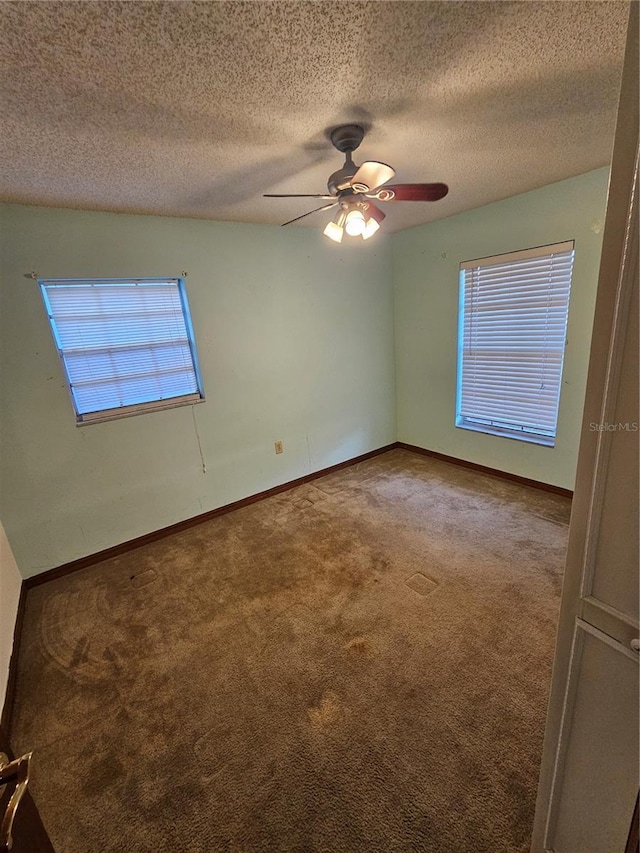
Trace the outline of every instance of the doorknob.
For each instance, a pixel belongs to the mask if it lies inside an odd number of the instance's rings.
[[[12,828],[16,812],[21,800],[27,789],[29,779],[30,763],[32,755],[31,752],[11,762],[5,753],[0,753],[0,793],[3,786],[16,785],[10,798],[0,825],[0,853],[11,850],[13,845]]]

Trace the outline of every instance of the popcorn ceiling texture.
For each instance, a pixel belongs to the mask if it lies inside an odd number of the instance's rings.
[[[260,197],[265,192],[324,193],[328,176],[343,162],[326,138],[326,129],[347,121],[363,122],[369,130],[355,160],[380,159],[396,167],[398,182],[446,181],[451,195],[436,204],[400,203],[385,205],[389,232],[424,223],[594,169],[609,163],[628,8],[627,2],[329,2],[0,2],[0,59],[3,123],[1,198],[7,201],[69,207],[278,224],[317,206],[311,199],[270,200]],[[303,219],[300,225],[319,226],[327,213]]]

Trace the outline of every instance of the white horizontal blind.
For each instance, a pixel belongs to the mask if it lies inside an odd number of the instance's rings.
[[[574,252],[573,241],[461,264],[461,288],[457,426],[484,431],[501,433],[552,446],[555,440]]]
[[[42,280],[40,284],[55,340],[64,365],[78,421],[83,422],[120,416],[159,407],[197,401],[202,398],[185,294],[180,279],[157,280],[107,280],[80,281]]]

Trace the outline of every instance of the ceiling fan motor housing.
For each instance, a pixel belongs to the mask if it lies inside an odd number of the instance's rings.
[[[350,188],[351,184],[350,180],[356,172],[358,168],[353,162],[351,155],[360,145],[364,136],[364,130],[360,125],[351,124],[335,127],[330,134],[330,139],[335,148],[346,155],[345,165],[331,175],[327,184],[329,192],[334,195]]]
[[[327,184],[329,192],[333,195],[337,195],[342,192],[353,194],[351,188],[351,179],[356,172],[358,168],[350,158],[343,167],[332,174],[329,179]]]
[[[352,152],[358,148],[361,143],[364,136],[364,129],[360,125],[352,124],[335,127],[330,134],[331,143],[342,153]]]

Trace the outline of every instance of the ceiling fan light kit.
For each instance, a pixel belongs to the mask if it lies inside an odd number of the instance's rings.
[[[364,216],[361,210],[354,208],[347,215],[345,223],[345,231],[350,236],[362,236],[365,228],[365,221]]]
[[[368,239],[379,230],[380,225],[386,216],[381,210],[371,203],[351,200],[341,200],[339,213],[326,226],[323,233],[335,242],[341,243],[345,232],[352,237],[361,236],[364,240]]]
[[[332,240],[339,243],[342,242],[344,230],[344,225],[346,218],[346,211],[340,210],[333,220],[329,222],[325,228],[323,233]]]
[[[369,238],[378,231],[382,222],[386,217],[385,213],[373,204],[369,204],[367,212],[368,213],[368,217],[363,235],[362,236],[364,240]]]
[[[364,128],[356,124],[336,127],[330,134],[331,142],[338,151],[345,154],[345,162],[342,168],[333,173],[328,180],[328,194],[265,194],[264,197],[277,198],[305,197],[323,199],[328,203],[282,224],[288,225],[313,213],[339,206],[338,214],[326,226],[323,233],[333,241],[341,243],[345,232],[352,237],[360,236],[366,240],[378,231],[385,215],[372,201],[386,202],[397,201],[436,201],[448,194],[448,186],[442,183],[385,185],[395,174],[395,170],[387,164],[376,161],[367,161],[358,167],[353,161],[352,154],[359,146],[364,136]]]

